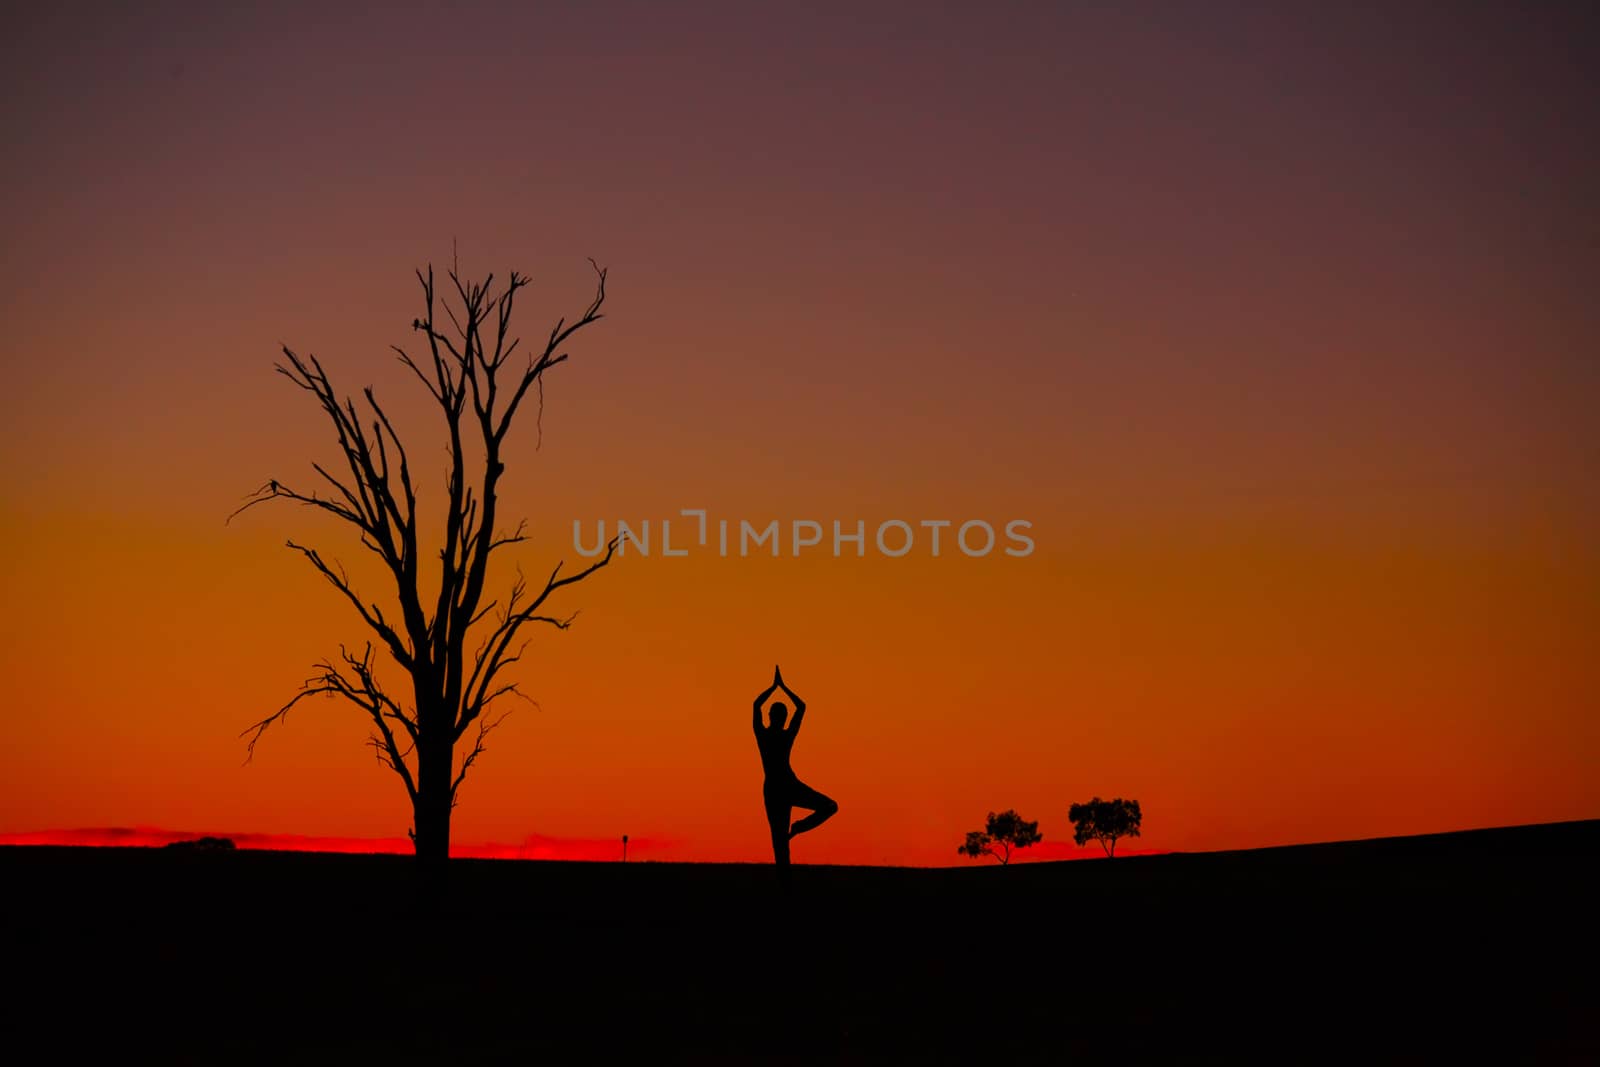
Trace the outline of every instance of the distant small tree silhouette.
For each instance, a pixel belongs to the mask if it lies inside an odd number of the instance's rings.
[[[1026,821],[1014,810],[1009,810],[997,814],[991,811],[987,816],[985,830],[968,832],[965,843],[958,847],[958,853],[973,858],[988,855],[998,858],[1002,865],[1008,864],[1013,850],[1029,847],[1042,839],[1037,821]]]
[[[1142,814],[1138,801],[1116,798],[1105,800],[1095,797],[1088,802],[1070,805],[1069,820],[1074,824],[1074,842],[1081,847],[1092,841],[1099,841],[1108,858],[1113,857],[1116,842],[1120,837],[1140,837]]]
[[[277,478],[264,483],[235,514],[267,501],[290,501],[341,520],[382,561],[398,611],[393,616],[355,590],[343,566],[295,540],[287,541],[349,604],[403,676],[397,687],[380,685],[372,640],[323,661],[291,701],[245,730],[250,754],[264,732],[304,699],[318,693],[339,697],[359,707],[373,727],[369,742],[379,761],[401,779],[413,810],[412,839],[420,865],[434,875],[442,871],[449,855],[450,818],[464,777],[484,750],[485,737],[504,719],[500,698],[521,694],[504,672],[519,662],[531,629],[542,625],[565,631],[576,615],[552,612],[550,598],[609,564],[619,542],[613,537],[601,557],[567,574],[559,562],[544,581],[531,584],[520,575],[501,598],[485,595],[491,557],[526,540],[526,523],[501,529],[500,490],[512,422],[529,396],[542,413],[545,375],[568,358],[565,347],[575,334],[601,319],[607,272],[597,265],[595,295],[578,318],[561,320],[523,356],[510,327],[515,299],[529,279],[514,271],[496,294],[492,274],[480,283],[466,280],[453,265],[447,276],[457,307],[440,297],[431,265],[418,273],[424,313],[410,324],[427,348],[420,359],[394,345],[399,361],[426,388],[447,437],[440,547],[430,550],[423,544],[418,486],[405,448],[371,387],[363,389],[364,407],[339,393],[318,358],[283,347],[278,372],[309,394],[328,420],[339,447],[339,463],[311,465],[319,480],[304,490]]]
[[[236,846],[234,841],[229,838],[212,836],[203,836],[197,839],[190,839],[170,842],[163,847],[167,849],[183,851],[218,852],[235,850]]]

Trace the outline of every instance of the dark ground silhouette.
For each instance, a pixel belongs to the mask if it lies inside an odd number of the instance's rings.
[[[834,800],[802,782],[790,766],[792,750],[806,712],[806,703],[783,682],[780,669],[775,666],[773,683],[754,698],[752,723],[764,772],[763,800],[774,852],[774,861],[781,880],[788,883],[790,870],[790,839],[814,829],[838,812],[838,805]],[[781,702],[773,702],[768,710],[769,723],[762,723],[762,706],[780,689],[794,703],[793,722],[787,722],[787,707]],[[790,824],[793,809],[797,807],[812,813]]]
[[[1096,1062],[1597,1062],[1596,900],[1600,821],[1257,851],[926,870],[795,866],[793,900],[774,915],[770,866],[453,860],[449,957],[419,959],[405,857],[2,846],[7,1040],[49,1048],[54,1059],[179,1063],[707,1063]]]

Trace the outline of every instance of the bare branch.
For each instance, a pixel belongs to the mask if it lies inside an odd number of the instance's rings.
[[[507,711],[498,717],[481,719],[473,747],[463,759],[460,769],[451,786],[450,797],[450,805],[453,809],[457,802],[457,793],[469,769],[483,752],[485,739],[491,732],[503,723],[511,712]]]
[[[430,381],[413,359],[404,349],[397,345],[390,345],[391,350],[397,353],[401,362],[413,372],[437,402],[442,404],[446,403],[446,399],[434,381]],[[414,320],[414,326],[421,320]]]
[[[507,659],[509,646],[522,626],[529,623],[542,623],[565,631],[576,618],[577,612],[564,618],[540,614],[539,609],[557,589],[577,583],[610,563],[621,540],[620,535],[611,539],[603,557],[581,571],[563,578],[559,577],[563,564],[558,563],[539,594],[524,606],[520,606],[527,588],[525,580],[520,575],[510,594],[500,622],[475,658],[474,668],[463,691],[464,700],[456,730],[458,739],[489,702],[486,696],[496,676],[506,666],[520,658],[520,653]]]
[[[302,553],[312,564],[355,608],[370,628],[384,639],[396,661],[409,670],[415,659],[399,636],[384,620],[381,610],[374,605],[369,608],[351,588],[343,572],[336,573],[330,568],[317,551],[298,544],[291,540],[286,542],[286,546]]]
[[[246,763],[251,761],[256,743],[271,724],[284,718],[291,709],[302,700],[315,695],[339,696],[362,708],[372,720],[378,733],[368,740],[378,752],[380,761],[400,775],[413,801],[416,796],[415,780],[404,758],[411,748],[404,753],[399,750],[390,721],[400,721],[413,743],[417,735],[417,724],[382,690],[373,673],[372,661],[373,646],[368,642],[361,656],[354,655],[341,645],[340,651],[345,667],[354,674],[354,678],[347,677],[343,669],[327,660],[317,664],[317,673],[303,683],[300,691],[278,711],[254,724],[240,735],[249,735]]]
[[[536,359],[530,357],[528,369],[524,373],[522,379],[505,408],[494,431],[494,437],[497,443],[504,438],[519,404],[530,386],[550,367],[565,361],[569,354],[556,352],[577,331],[603,318],[600,309],[604,302],[607,270],[590,259],[597,276],[596,293],[585,313],[576,321],[568,325],[561,319],[552,331],[542,354]]]
[[[294,697],[276,712],[253,724],[241,733],[241,737],[250,735],[247,747],[246,765],[252,761],[254,748],[260,737],[270,725],[286,717],[288,712],[303,699],[317,694],[334,692],[330,689],[312,685],[312,681],[308,680]]]
[[[500,547],[523,542],[527,540],[525,535],[527,527],[527,520],[521,520],[513,533],[504,537],[494,540],[487,546],[490,551]]]

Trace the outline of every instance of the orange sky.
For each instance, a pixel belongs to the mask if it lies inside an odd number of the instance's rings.
[[[1037,548],[1029,558],[625,558],[567,594],[579,624],[538,638],[520,676],[528,695],[465,784],[453,831],[458,843],[607,842],[628,833],[659,859],[762,860],[767,847],[747,705],[777,661],[811,707],[794,766],[843,810],[794,849],[800,862],[945,863],[989,810],[1016,806],[1055,846],[1071,839],[1066,807],[1097,793],[1141,800],[1149,850],[1222,848],[1600,816],[1600,501],[1595,486],[1597,179],[1581,32],[1489,9],[1442,24],[1323,12],[1308,17],[1057,10],[993,25],[957,8],[871,18],[703,10],[673,17],[625,7],[601,17],[526,11],[487,34],[433,8],[368,21],[321,9],[271,24],[233,13],[30,23],[6,46],[5,213],[0,661],[9,682],[0,759],[0,834],[118,825],[335,838],[402,838],[410,819],[401,785],[370,758],[360,713],[329,701],[302,705],[244,767],[240,730],[286,701],[316,660],[363,636],[358,622],[283,540],[308,539],[360,572],[360,550],[341,530],[285,505],[222,521],[266,477],[301,478],[333,445],[308,399],[271,371],[280,341],[318,354],[347,391],[374,383],[420,462],[438,442],[421,390],[388,351],[420,310],[410,270],[459,246],[466,271],[533,274],[518,320],[529,338],[586,302],[591,254],[611,269],[609,313],[551,374],[540,450],[530,420],[514,431],[501,512],[530,518],[535,539],[514,557],[537,574],[571,551],[571,521],[662,519],[694,506],[733,520],[1028,519]]]

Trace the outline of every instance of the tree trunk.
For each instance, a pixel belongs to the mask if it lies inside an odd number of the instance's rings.
[[[453,747],[447,741],[418,745],[418,777],[417,796],[414,805],[414,842],[424,897],[430,902],[436,902],[443,893],[444,873],[449,856]]]

